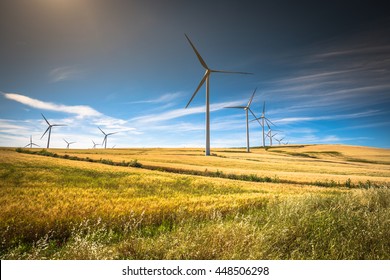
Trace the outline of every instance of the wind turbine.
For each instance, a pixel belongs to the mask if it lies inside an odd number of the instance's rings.
[[[275,140],[279,143],[277,144],[281,145],[281,141],[286,138],[284,137],[280,139],[275,138]]]
[[[248,106],[229,106],[224,108],[228,108],[243,109],[244,109],[246,113],[246,136],[247,148],[247,152],[250,152],[249,137],[249,124],[248,115],[248,111],[250,111],[252,115],[256,118],[257,118],[256,116],[250,108],[250,106],[252,102],[257,89],[258,88],[256,88],[253,93],[247,105]]]
[[[262,114],[260,118],[256,118],[255,120],[257,120],[262,127],[262,133],[263,143],[263,147],[265,147],[265,133],[264,128],[265,130],[265,123],[268,127],[270,131],[270,126],[269,124],[275,125],[265,116],[265,100],[263,104],[263,109]],[[261,122],[259,121],[260,119],[261,121]]]
[[[208,156],[210,155],[210,110],[209,105],[210,107],[209,96],[209,80],[211,73],[220,73],[243,74],[251,74],[253,73],[241,72],[236,72],[220,70],[214,70],[209,68],[195,47],[187,35],[185,33],[185,36],[187,39],[192,48],[196,55],[200,63],[203,67],[206,70],[204,75],[199,84],[185,108],[187,108],[190,104],[200,88],[201,88],[204,83],[206,82],[206,110],[205,114],[206,124],[206,132],[205,155]]]
[[[100,144],[96,144],[92,139],[93,145],[93,147],[91,148],[95,149],[97,145],[101,145]]]
[[[40,146],[32,142],[32,135],[30,135],[30,143],[23,147],[25,148],[29,146],[30,146],[31,149],[33,145],[39,147],[40,147]]]
[[[100,131],[104,134],[104,139],[102,143],[102,147],[104,143],[104,147],[106,150],[107,142],[107,137],[110,135],[118,133],[118,132],[109,133],[105,133],[100,127],[98,127]]]
[[[70,144],[73,144],[77,142],[68,142],[67,140],[63,139],[67,144],[67,149],[69,149]]]
[[[44,133],[41,137],[40,139],[42,139],[45,134],[49,131],[48,137],[47,148],[49,148],[50,142],[51,131],[52,127],[57,126],[65,126],[67,125],[57,124],[50,124],[43,114],[41,113],[42,116],[45,120],[48,125],[48,127]]]
[[[270,140],[270,146],[272,146],[272,138],[278,134],[279,133],[272,134],[272,130],[269,126],[269,130],[267,134],[267,138],[268,136]]]

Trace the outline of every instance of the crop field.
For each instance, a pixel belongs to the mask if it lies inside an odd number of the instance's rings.
[[[1,259],[375,259],[390,259],[390,150],[373,148],[336,145],[296,145],[254,149],[248,154],[242,149],[213,149],[211,157],[204,157],[202,149],[90,149],[86,150],[58,149],[0,149],[0,217]]]

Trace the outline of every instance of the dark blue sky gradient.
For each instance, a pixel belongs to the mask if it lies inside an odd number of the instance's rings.
[[[253,72],[251,76],[215,74],[210,79],[211,109],[211,147],[245,146],[245,113],[240,111],[223,109],[224,106],[245,105],[254,89],[259,87],[252,107],[257,115],[261,114],[263,101],[266,101],[266,115],[277,125],[272,129],[291,144],[336,143],[390,148],[390,16],[383,1],[170,1],[34,0],[0,1],[0,136],[0,146],[25,146],[32,134],[38,145],[45,146],[46,138],[39,140],[46,127],[39,113],[45,114],[48,120],[69,125],[53,130],[52,147],[66,146],[62,138],[77,142],[73,148],[91,147],[91,138],[100,143],[102,136],[96,125],[108,131],[121,131],[108,140],[117,147],[204,147],[204,87],[200,90],[188,109],[183,110],[199,82],[204,71],[184,36],[187,33],[210,68],[226,70]],[[251,122],[251,146],[261,145],[260,125]]]

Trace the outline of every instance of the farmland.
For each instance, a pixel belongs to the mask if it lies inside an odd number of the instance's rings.
[[[307,145],[303,146],[278,146],[266,149],[255,149],[249,154],[242,149],[214,149],[212,157],[204,157],[201,149],[94,149],[82,150],[52,149],[43,152],[39,149],[4,149],[0,150],[0,231],[2,259],[390,259],[390,151],[386,149],[333,145]]]

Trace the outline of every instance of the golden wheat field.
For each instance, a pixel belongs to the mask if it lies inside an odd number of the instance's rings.
[[[0,231],[2,259],[390,259],[390,150],[373,148],[336,145],[296,145],[252,149],[252,153],[245,153],[244,149],[214,149],[212,157],[204,157],[201,149],[90,149],[86,150],[58,149],[0,149]]]

